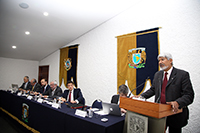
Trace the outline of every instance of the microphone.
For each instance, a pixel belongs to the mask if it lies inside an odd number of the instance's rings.
[[[146,84],[144,83],[150,78],[148,76],[146,80],[144,80],[146,81],[144,82],[138,86],[131,91],[127,97],[129,98],[130,97],[132,92],[144,84]]]
[[[161,89],[157,89],[159,90],[159,95],[157,99],[156,98],[156,103],[160,103],[159,102],[161,95]],[[161,84],[161,79],[159,77],[158,80],[159,84]]]

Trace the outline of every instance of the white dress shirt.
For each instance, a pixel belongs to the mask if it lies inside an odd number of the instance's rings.
[[[167,80],[169,80],[171,73],[173,69],[173,65],[167,72],[168,73],[167,76]],[[164,77],[166,72],[164,70],[163,77],[163,81],[164,79]]]
[[[71,92],[71,101],[76,101],[78,105],[79,101],[75,99],[74,98],[74,88]],[[69,99],[70,90],[67,97],[67,102]]]

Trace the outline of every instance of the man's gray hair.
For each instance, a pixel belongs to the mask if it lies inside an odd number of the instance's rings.
[[[34,78],[32,79],[33,83],[36,83],[38,81]]]
[[[54,83],[54,85],[57,85],[57,81],[56,80],[52,80],[54,81],[50,81]]]
[[[29,77],[28,76],[24,76],[28,79],[29,81]]]
[[[171,54],[169,53],[162,53],[158,55],[157,59],[159,60],[159,57],[164,57],[168,59],[168,60],[172,59],[172,61],[171,65],[173,66],[173,59]]]
[[[172,55],[169,53],[162,53],[158,55],[157,59],[159,59],[159,57],[166,57],[168,60],[171,59],[173,60]]]
[[[118,94],[119,93],[120,94],[121,93],[127,95],[128,93],[128,87],[125,85],[123,84],[119,86]]]

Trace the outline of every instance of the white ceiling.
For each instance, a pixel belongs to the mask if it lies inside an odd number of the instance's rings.
[[[58,49],[74,40],[103,23],[135,4],[138,0],[0,0],[0,57],[20,59],[35,60],[39,61]],[[27,3],[30,8],[24,9],[19,6],[20,3]],[[50,14],[47,17],[42,14],[46,11]],[[30,31],[30,35],[25,35],[25,31]],[[12,49],[13,44],[18,47],[16,49]]]

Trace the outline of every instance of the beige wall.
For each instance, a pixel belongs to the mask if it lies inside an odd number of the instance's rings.
[[[24,76],[29,76],[30,79],[34,78],[38,79],[38,66],[39,62],[38,61],[34,61],[26,60],[16,59],[6,58],[0,57],[0,89],[7,89],[12,86],[10,85],[12,84],[18,84],[18,86],[22,86],[20,85],[24,82],[23,81]]]

